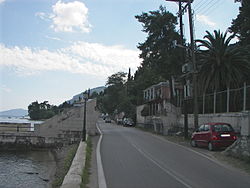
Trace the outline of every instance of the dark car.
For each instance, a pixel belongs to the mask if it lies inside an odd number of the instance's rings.
[[[233,143],[234,143],[237,138],[236,134],[234,130],[230,124],[226,123],[209,123],[201,125],[192,135],[191,140],[191,145],[194,147],[199,146],[203,146],[207,147],[210,151],[214,150],[218,148],[224,148],[229,146]]]
[[[105,123],[111,123],[111,118],[110,117],[106,117],[105,119]]]
[[[117,118],[116,122],[117,122],[118,125],[121,125],[123,123],[123,119],[121,118]]]
[[[123,126],[130,126],[130,127],[134,126],[134,122],[133,121],[131,118],[124,118],[123,121]]]

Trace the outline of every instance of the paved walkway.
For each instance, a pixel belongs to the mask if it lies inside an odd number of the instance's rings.
[[[87,187],[92,188],[98,188],[98,181],[97,168],[96,151],[98,141],[100,136],[91,136],[92,146],[92,151],[91,164],[90,175],[90,179],[89,179],[90,181],[88,185],[87,186]]]

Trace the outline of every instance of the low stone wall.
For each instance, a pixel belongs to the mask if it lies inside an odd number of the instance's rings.
[[[83,169],[85,165],[86,155],[86,142],[80,142],[79,146],[76,153],[70,168],[68,172],[65,177],[63,182],[61,188],[80,188],[80,187],[82,180],[82,175]]]
[[[0,122],[0,132],[20,132],[18,131],[23,132],[27,132],[31,131],[31,124],[29,123],[16,123],[4,122]]]
[[[61,147],[66,144],[70,144],[79,142],[81,138],[81,133],[74,133],[66,134],[64,135],[69,135],[71,136],[55,137],[46,137],[36,136],[35,134],[31,133],[3,133],[5,134],[0,134],[0,148],[3,149],[7,150],[12,149],[27,149],[46,148],[50,148]]]
[[[211,122],[222,122],[229,123],[232,125],[236,132],[242,133],[240,134],[245,136],[250,135],[250,112],[246,111],[247,112],[228,113],[207,114],[199,114],[199,124],[201,124]],[[194,129],[194,121],[193,114],[189,114],[188,117],[188,124],[189,128]],[[184,127],[184,115],[180,115],[182,116],[178,119],[178,124]]]

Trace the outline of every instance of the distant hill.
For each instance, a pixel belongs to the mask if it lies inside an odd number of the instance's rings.
[[[101,87],[97,87],[92,89],[90,89],[90,94],[91,96],[94,92],[98,93],[103,92],[106,87],[102,86]],[[83,96],[83,94],[81,93],[79,94],[78,94],[74,96],[73,97],[72,99],[67,101],[69,104],[73,104],[74,102],[79,100],[79,96],[81,99]]]
[[[0,116],[17,117],[20,117],[28,115],[28,111],[23,109],[10,109],[12,110],[2,111],[0,112]]]
[[[101,86],[99,87],[95,87],[97,88],[90,89],[90,95],[95,92],[98,93],[103,92],[106,87],[105,86]]]

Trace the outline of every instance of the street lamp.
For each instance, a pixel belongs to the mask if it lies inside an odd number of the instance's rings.
[[[82,137],[82,141],[86,141],[86,105],[88,98],[88,93],[86,92],[83,93],[84,105],[84,109],[83,120],[83,124]]]

